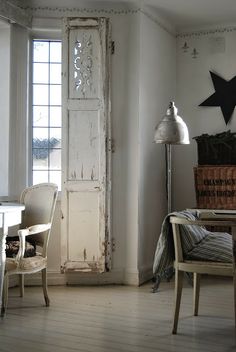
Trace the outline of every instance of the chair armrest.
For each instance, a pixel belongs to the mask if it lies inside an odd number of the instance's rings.
[[[236,220],[211,220],[187,220],[187,219],[176,216],[170,216],[170,223],[184,225],[190,225],[209,226],[223,226],[236,227]]]
[[[40,224],[34,225],[30,227],[29,227],[25,230],[28,230],[26,234],[25,232],[25,236],[32,235],[36,234],[41,233],[50,229],[51,227],[51,223],[47,223],[49,224]],[[22,231],[23,230],[19,230],[18,232]]]

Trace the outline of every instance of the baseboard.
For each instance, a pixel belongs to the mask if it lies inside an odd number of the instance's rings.
[[[140,267],[139,270],[139,285],[141,285],[146,282],[151,280],[153,277],[153,265],[151,264],[149,265]]]
[[[62,273],[54,271],[49,271],[47,276],[48,284],[49,286],[62,285],[99,285],[114,284],[139,286],[143,283],[150,280],[152,277],[152,268],[148,267],[142,267],[139,271],[130,269],[125,271],[121,268],[112,270],[109,272],[99,274],[93,273],[81,273],[77,272],[69,273]],[[41,272],[36,274],[25,275],[25,286],[38,286],[42,284],[41,277]],[[18,286],[18,276],[11,276],[10,278],[9,287]]]
[[[47,279],[49,286],[56,285],[94,285],[117,284],[123,284],[123,270],[113,270],[113,271],[100,274],[92,273],[82,273],[76,272],[70,273],[48,272]],[[25,275],[25,286],[34,286],[41,285],[41,273],[30,275]]]

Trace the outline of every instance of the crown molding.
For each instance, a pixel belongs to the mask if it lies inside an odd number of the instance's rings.
[[[70,7],[38,6],[22,6],[21,8],[29,13],[33,16],[37,17],[38,16],[42,17],[46,14],[53,17],[57,17],[74,16],[72,17],[81,16],[96,16],[129,15],[141,13],[147,17],[165,31],[172,36],[176,36],[176,31],[174,27],[168,22],[162,18],[154,11],[147,6],[139,7],[130,4],[127,6],[123,6],[123,8],[117,7],[90,7]]]
[[[0,17],[7,20],[11,23],[16,23],[22,26],[27,28],[31,28],[32,20],[32,18],[27,11],[13,4],[8,1],[0,0]]]

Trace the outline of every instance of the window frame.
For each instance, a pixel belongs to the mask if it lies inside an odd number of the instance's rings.
[[[29,89],[29,95],[28,105],[29,109],[28,130],[28,184],[33,186],[33,142],[32,144],[33,138],[33,46],[34,40],[51,41],[60,41],[62,44],[61,32],[61,28],[57,28],[56,30],[49,30],[40,28],[42,29],[33,30],[29,39],[29,83],[28,81]],[[61,63],[62,65],[62,58]]]

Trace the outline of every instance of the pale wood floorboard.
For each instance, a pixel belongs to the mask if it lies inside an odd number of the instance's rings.
[[[119,286],[114,285],[110,286],[49,286],[51,305],[48,309],[44,305],[41,287],[26,287],[24,299],[18,297],[18,288],[9,289],[9,305],[6,317],[0,321],[0,352],[20,352],[24,351],[47,352],[68,352],[72,351],[85,352],[170,352],[236,352],[236,331],[234,326],[233,295],[232,279],[222,278],[204,278],[201,285],[199,315],[198,317],[192,317],[192,288],[186,282],[183,292],[178,331],[178,335],[171,335],[174,285],[173,283],[162,283],[158,293],[151,293],[152,282],[139,287]]]

